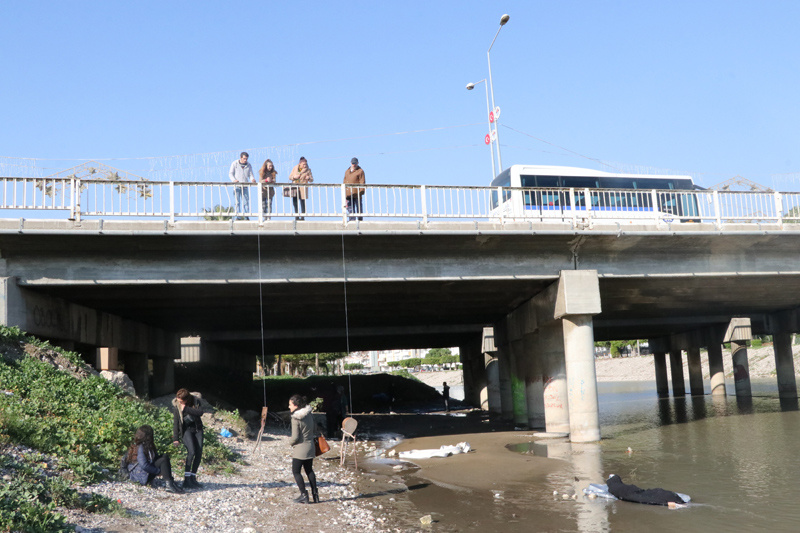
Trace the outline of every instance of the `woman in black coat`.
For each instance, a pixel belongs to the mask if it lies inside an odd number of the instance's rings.
[[[166,492],[180,493],[184,491],[175,485],[172,473],[169,454],[157,454],[154,442],[154,429],[147,424],[139,427],[135,434],[134,439],[127,453],[127,468],[130,479],[144,485],[150,484],[156,476],[160,475],[166,482]]]
[[[183,442],[187,451],[183,488],[202,488],[201,484],[196,481],[196,474],[201,461],[203,446],[203,425],[201,417],[203,412],[194,396],[187,389],[183,388],[176,393],[176,397],[172,403],[174,408],[173,433],[173,443],[178,446]]]

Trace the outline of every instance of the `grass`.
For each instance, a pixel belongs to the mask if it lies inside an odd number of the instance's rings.
[[[87,372],[79,355],[49,345],[14,328],[0,327],[0,451],[9,444],[23,445],[53,458],[48,476],[36,457],[20,461],[0,452],[0,469],[11,474],[11,480],[0,479],[0,531],[70,531],[54,508],[59,505],[67,507],[81,505],[83,509],[117,513],[115,502],[109,502],[98,496],[79,497],[71,485],[84,485],[112,478],[117,471],[121,457],[131,443],[134,432],[140,425],[149,424],[155,429],[157,449],[168,450],[172,439],[172,415],[169,410],[156,407],[129,395],[103,378]],[[231,471],[235,457],[211,432],[206,432],[202,465],[209,472]],[[172,448],[173,464],[180,465],[185,459],[185,450]],[[74,371],[69,373],[43,360],[57,360]],[[22,356],[19,350],[23,347],[30,352],[37,352],[40,357]]]

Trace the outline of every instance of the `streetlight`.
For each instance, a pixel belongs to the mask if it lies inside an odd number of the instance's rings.
[[[491,96],[492,109],[496,110],[495,104],[492,81],[490,53],[492,47],[503,26],[509,21],[510,17],[508,14],[504,14],[500,20],[500,25],[491,44],[487,52],[487,57],[489,72],[489,85]],[[497,156],[499,169],[502,173],[502,167],[500,149],[499,134],[497,124],[498,117],[494,117],[495,121],[495,127],[497,147]]]
[[[483,79],[478,82],[474,83],[468,83],[466,87],[467,90],[473,90],[477,84],[484,83],[485,90],[486,94],[487,116],[487,122],[489,126],[489,133],[490,141],[491,143],[491,120],[489,117],[489,113],[491,113],[491,109],[489,108],[489,104],[488,85],[485,83],[487,79]],[[496,177],[494,156],[492,147],[490,143],[490,153],[492,168],[492,181]]]

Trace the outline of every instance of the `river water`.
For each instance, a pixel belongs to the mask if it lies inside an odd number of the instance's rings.
[[[431,513],[436,521],[431,527],[433,531],[509,531],[612,532],[654,531],[707,532],[800,531],[800,413],[797,401],[781,402],[777,396],[775,380],[753,381],[753,401],[738,401],[734,395],[723,398],[697,397],[658,399],[654,382],[601,383],[599,393],[602,442],[589,444],[571,444],[565,440],[537,440],[512,446],[516,452],[548,457],[562,466],[545,477],[545,482],[520,483],[497,490],[468,490],[425,483],[421,479],[407,478],[407,485],[422,487],[408,492],[408,504],[414,505],[406,515],[399,509],[400,521],[419,524],[419,515]],[[672,510],[663,507],[587,498],[581,492],[589,483],[602,483],[611,472],[620,475],[624,481],[645,488],[659,487],[691,495],[693,504],[684,509]],[[561,498],[563,494],[578,494],[577,500]]]

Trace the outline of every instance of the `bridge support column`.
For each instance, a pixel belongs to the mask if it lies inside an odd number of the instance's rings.
[[[669,353],[670,355],[670,368],[672,379],[673,397],[685,396],[686,393],[685,388],[685,384],[683,371],[682,352],[680,349],[671,349]]]
[[[700,396],[704,395],[704,387],[703,382],[701,361],[700,348],[696,346],[693,346],[687,349],[687,355],[689,375],[691,396]]]
[[[722,349],[722,345],[712,340],[708,345],[708,357],[710,377],[711,396],[726,396],[726,389]]]
[[[522,339],[510,341],[511,351],[510,366],[511,373],[510,375],[511,383],[513,418],[514,423],[525,426],[528,424],[528,415],[525,376],[524,370],[525,360]]]
[[[575,442],[590,442],[600,440],[599,414],[594,349],[593,324],[592,314],[572,315],[563,317],[563,332],[569,408],[570,441]]]
[[[96,350],[97,354],[96,359],[96,368],[101,371],[104,370],[115,371],[119,370],[119,350],[115,347],[101,347]]]
[[[773,345],[779,394],[780,398],[797,398],[797,393],[796,379],[794,370],[793,355],[791,343],[791,333],[783,332],[773,333]]]
[[[501,414],[501,406],[499,380],[499,360],[495,357],[496,351],[493,328],[488,327],[483,329],[482,347],[486,380],[486,386],[481,393],[481,409],[497,415]]]
[[[462,365],[462,370],[464,381],[464,395],[465,401],[475,407],[480,407],[482,391],[486,390],[485,363],[481,344],[482,338],[477,336],[469,336],[466,340],[459,345],[459,352]]]
[[[746,342],[752,338],[752,332],[750,318],[733,318],[730,322],[724,337],[723,342],[730,342],[733,367],[735,391],[737,398],[743,397],[744,398],[752,396],[747,348]]]
[[[498,351],[498,381],[501,403],[501,417],[506,420],[513,420],[513,395],[511,387],[511,366],[510,355],[507,349],[502,349]]]
[[[542,378],[541,359],[542,354],[539,342],[539,332],[523,336],[523,344],[527,355],[526,382],[526,394],[528,413],[528,425],[532,428],[539,428],[544,429],[546,426],[546,420],[544,400],[544,390]]]
[[[566,339],[568,335],[566,331],[566,318],[539,328],[539,353],[542,363],[541,380],[543,391],[544,414],[546,431],[550,433],[570,433],[571,421],[571,415],[568,390],[566,360]],[[580,368],[574,371],[580,373]]]
[[[660,352],[654,352],[655,379],[656,381],[657,393],[659,397],[665,397],[669,396],[669,387],[666,362],[666,353],[662,351]]]

